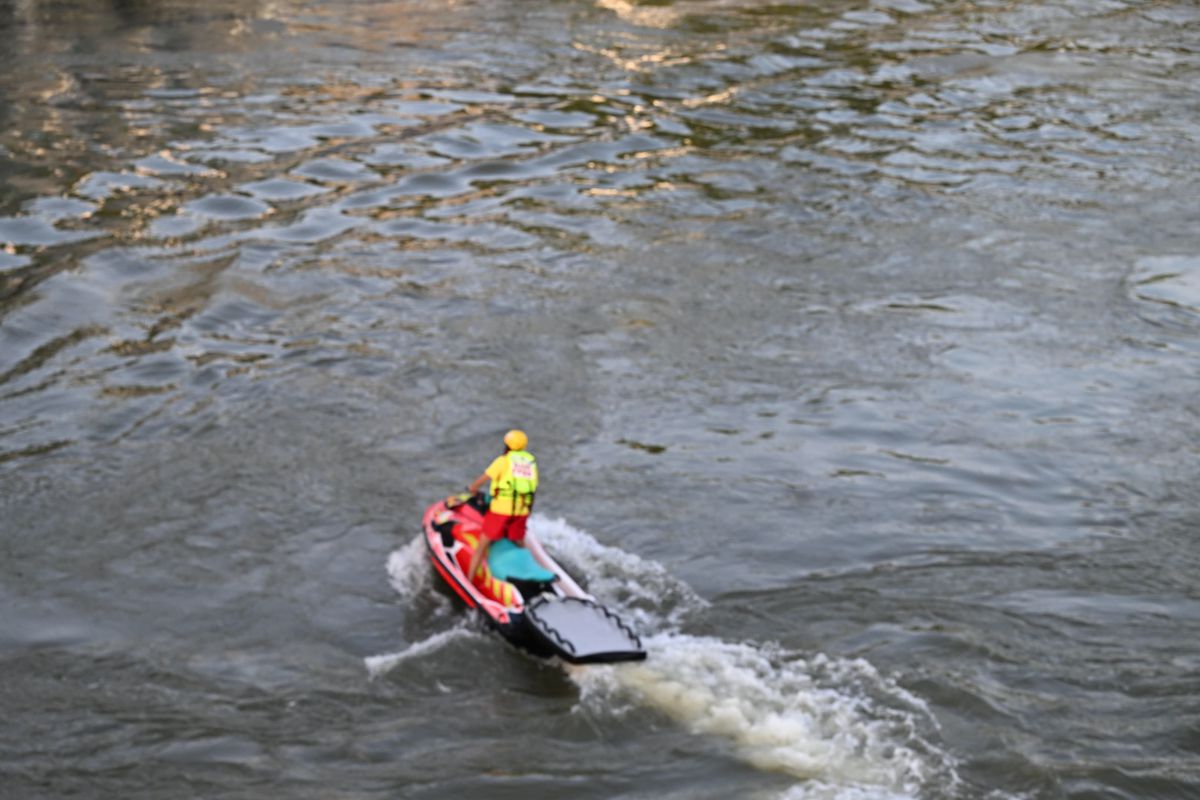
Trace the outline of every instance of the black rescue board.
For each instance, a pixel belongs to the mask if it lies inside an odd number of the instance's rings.
[[[594,663],[606,663],[643,660],[647,656],[637,635],[614,614],[593,600],[574,597],[560,597],[543,595],[530,603],[525,610],[526,621],[535,636],[543,640],[547,647],[564,660],[577,664]]]

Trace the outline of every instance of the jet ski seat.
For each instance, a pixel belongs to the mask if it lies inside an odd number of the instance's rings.
[[[546,583],[553,582],[557,577],[555,573],[539,565],[529,550],[506,539],[502,539],[492,543],[488,550],[488,564],[493,576],[501,580]]]

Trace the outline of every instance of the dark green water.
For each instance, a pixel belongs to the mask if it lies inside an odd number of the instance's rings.
[[[766,800],[1001,799],[1141,800],[1200,796],[1200,458],[1200,179],[1200,7],[1186,2],[952,2],[909,0],[782,5],[741,2],[320,2],[0,0],[0,798],[749,798]],[[423,508],[478,475],[512,425],[526,428],[544,473],[535,529],[641,631],[652,651],[645,665],[570,671],[528,659],[469,622],[437,587],[416,538]]]

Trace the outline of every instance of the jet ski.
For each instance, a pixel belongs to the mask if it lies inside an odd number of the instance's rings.
[[[638,636],[615,614],[582,589],[566,570],[556,563],[531,531],[526,534],[524,547],[507,540],[494,541],[473,582],[467,578],[472,556],[479,542],[486,502],[481,495],[460,494],[451,496],[428,507],[423,518],[424,537],[434,568],[452,591],[471,608],[478,609],[486,621],[508,641],[540,658],[556,657],[572,664],[608,663],[643,660],[647,655]]]

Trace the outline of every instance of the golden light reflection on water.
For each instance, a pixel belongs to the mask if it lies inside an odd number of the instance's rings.
[[[572,46],[582,52],[600,55],[607,59],[620,68],[630,72],[648,72],[658,68],[685,65],[693,62],[694,56],[670,51],[646,53],[631,57],[624,54],[620,49],[608,47],[598,47],[575,41]]]
[[[662,28],[668,28],[674,25],[684,13],[681,6],[663,5],[640,6],[627,0],[597,0],[597,6],[612,11],[624,20],[647,27]]]
[[[359,279],[378,295],[389,279],[400,294],[447,286],[444,276],[395,266],[402,258],[544,271],[540,258],[591,256],[623,240],[648,210],[663,214],[745,221],[772,199],[806,208],[808,199],[771,180],[777,171],[799,172],[837,197],[849,182],[870,177],[868,194],[894,186],[963,187],[982,174],[1012,176],[1043,168],[1045,149],[1036,97],[1000,92],[989,82],[1005,77],[1014,60],[977,53],[960,64],[948,56],[962,42],[975,49],[981,37],[943,31],[945,17],[843,14],[841,6],[771,10],[740,2],[651,5],[600,0],[600,16],[616,15],[623,24],[609,28],[551,15],[537,47],[515,52],[497,33],[530,24],[504,8],[488,7],[490,31],[478,32],[480,8],[465,3],[233,3],[174,32],[175,46],[197,62],[182,63],[164,55],[167,2],[126,23],[130,59],[86,65],[54,55],[87,44],[88,27],[111,32],[120,21],[90,7],[79,11],[79,42],[59,35],[39,54],[27,43],[19,72],[0,84],[24,115],[0,137],[16,168],[2,190],[8,193],[5,291],[27,297],[45,278],[116,245],[143,248],[191,273],[187,259],[231,258],[251,279],[230,276],[204,291],[180,290],[174,307],[132,304],[109,352],[135,367],[138,358],[160,352],[164,340],[138,337],[128,328],[186,330],[214,304],[236,295],[249,313],[287,310],[283,276],[299,273]],[[1108,142],[1103,120],[1095,132],[1079,113],[1055,124],[1066,134]],[[87,202],[43,220],[37,202],[65,199]],[[708,226],[674,233],[681,242],[703,240]],[[940,41],[936,64],[924,43]],[[1038,85],[1055,78],[1050,70],[1039,71]],[[95,236],[84,246],[67,234]]]

